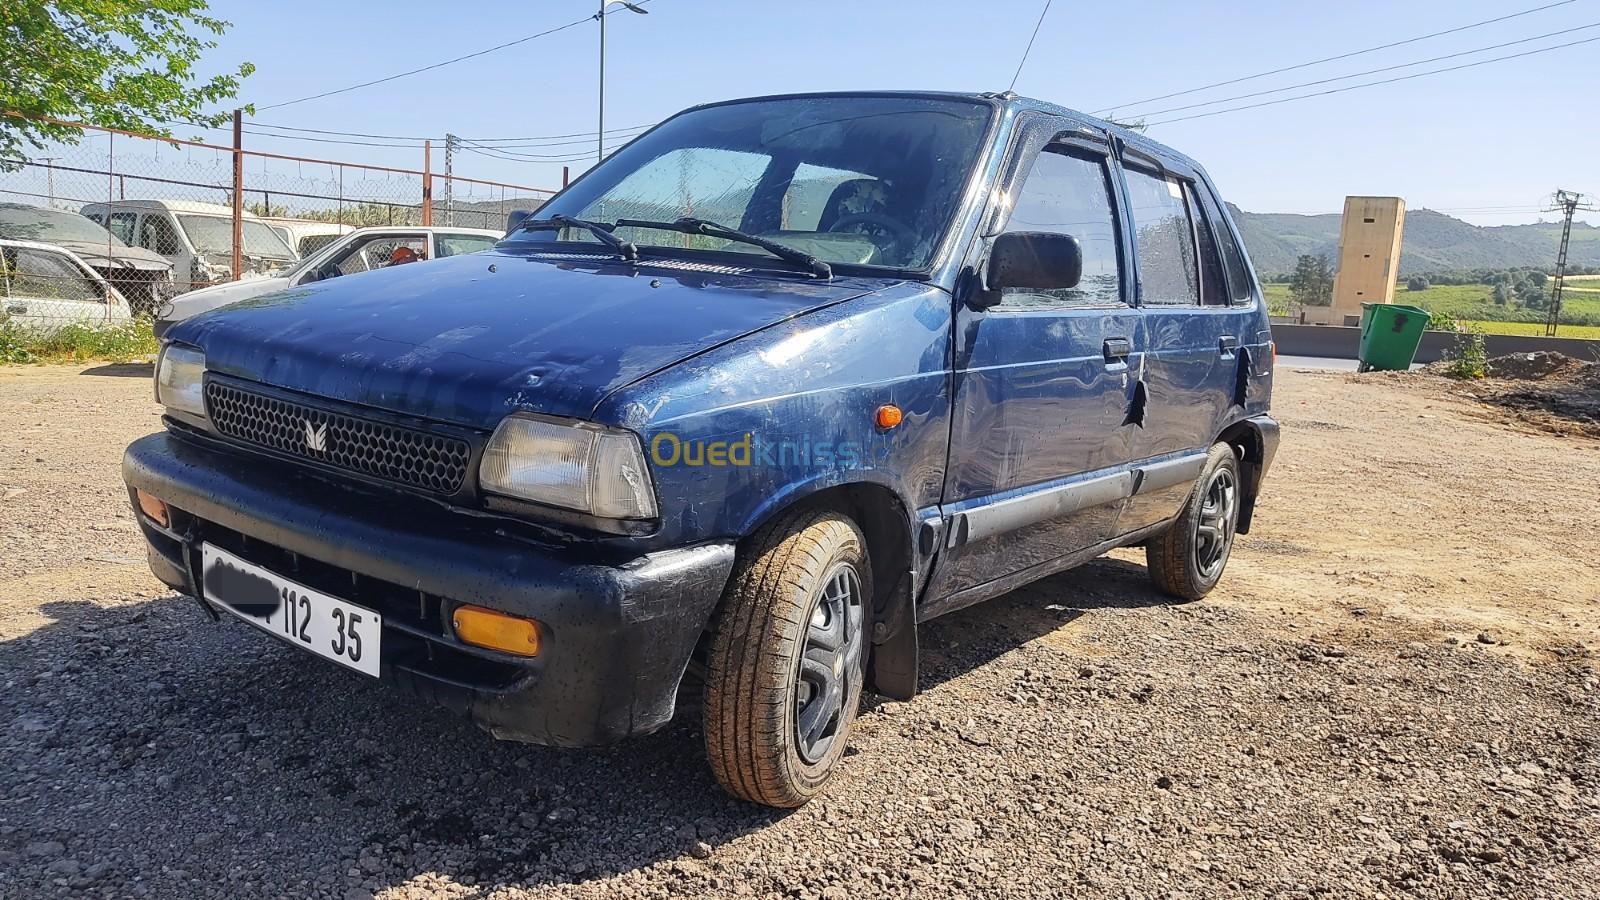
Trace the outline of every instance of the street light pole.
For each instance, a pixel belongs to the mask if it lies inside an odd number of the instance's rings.
[[[637,14],[648,14],[647,10],[627,0],[601,0],[599,10],[595,16],[600,26],[599,83],[598,125],[597,138],[597,164],[603,160],[604,152],[604,143],[605,49],[606,23],[607,11],[610,5],[617,4]]]

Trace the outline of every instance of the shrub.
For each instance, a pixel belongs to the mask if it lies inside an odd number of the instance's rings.
[[[1487,375],[1487,356],[1483,329],[1475,324],[1463,326],[1456,322],[1457,337],[1452,347],[1444,357],[1444,374],[1452,377],[1466,379],[1481,379]]]
[[[28,347],[28,334],[9,319],[0,318],[0,363],[24,363],[33,361],[33,357]]]
[[[1408,280],[1407,285],[1408,291],[1417,292],[1428,290],[1431,285],[1429,279],[1424,276],[1413,276]]]
[[[29,329],[12,320],[0,322],[0,362],[61,362],[91,360],[126,361],[136,357],[154,355],[160,347],[149,320],[137,319],[132,321],[112,324],[71,323],[48,331]]]

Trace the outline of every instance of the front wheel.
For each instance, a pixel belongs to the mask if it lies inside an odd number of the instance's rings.
[[[1232,447],[1222,442],[1211,446],[1207,460],[1179,516],[1168,530],[1146,544],[1147,564],[1152,581],[1161,591],[1182,599],[1197,600],[1209,593],[1219,581],[1231,553],[1237,528],[1241,497],[1241,480],[1238,460]]]
[[[867,613],[872,588],[864,538],[853,522],[835,512],[814,509],[785,515],[753,536],[742,554],[726,591],[709,652],[705,693],[704,737],[708,761],[721,786],[739,798],[774,807],[797,808],[819,793],[830,779],[844,751],[859,705],[865,673]]]

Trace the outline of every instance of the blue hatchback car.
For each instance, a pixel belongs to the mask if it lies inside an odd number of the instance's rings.
[[[1177,598],[1199,598],[1217,585],[1237,533],[1245,532],[1279,437],[1269,411],[1274,353],[1265,304],[1234,223],[1202,168],[1182,155],[1098,119],[1010,94],[860,93],[777,96],[704,105],[675,115],[622,148],[526,219],[495,250],[312,284],[205,313],[168,330],[155,381],[166,429],[128,447],[123,470],[156,574],[168,584],[321,657],[455,708],[498,738],[589,746],[658,729],[672,718],[686,678],[702,685],[705,746],[714,775],[734,795],[771,806],[799,806],[825,786],[843,753],[864,690],[907,700],[917,692],[919,624],[1127,545],[1145,545],[1154,584]]]

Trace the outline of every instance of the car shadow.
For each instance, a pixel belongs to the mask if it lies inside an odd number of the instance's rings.
[[[154,362],[131,362],[129,363],[109,363],[92,366],[83,370],[80,374],[84,375],[106,377],[133,377],[149,379],[153,376]]]
[[[171,596],[111,607],[85,602],[47,602],[41,611],[53,621],[28,634],[0,642],[0,683],[30,686],[0,697],[0,727],[0,753],[16,763],[0,773],[0,798],[16,810],[19,796],[51,797],[0,837],[0,849],[20,854],[31,841],[60,841],[74,852],[113,843],[131,851],[121,876],[140,877],[157,895],[182,894],[191,882],[221,884],[242,866],[254,868],[279,832],[293,831],[299,881],[255,883],[262,895],[377,890],[427,876],[480,887],[577,884],[708,851],[777,822],[789,813],[736,802],[721,791],[704,763],[697,710],[686,709],[663,731],[601,750],[564,750],[495,741],[461,718],[261,635],[242,622],[211,623],[190,597]],[[925,690],[989,662],[1009,648],[1053,630],[1093,609],[1144,606],[1171,602],[1148,588],[1142,565],[1103,560],[932,622],[925,632]],[[56,876],[45,868],[19,870],[20,884],[48,893]]]
[[[1151,585],[1145,565],[1109,557],[1102,557],[1070,570],[1053,575],[982,603],[944,615],[923,625],[919,636],[920,656],[919,690],[926,691],[984,665],[1023,644],[1065,627],[1088,612],[1107,609],[1132,609],[1175,605],[1184,602],[1159,592]]]

